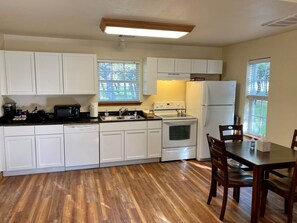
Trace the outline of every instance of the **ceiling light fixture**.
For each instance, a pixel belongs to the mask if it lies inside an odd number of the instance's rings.
[[[168,23],[150,22],[143,21],[125,20],[105,18],[102,18],[100,25],[100,29],[104,32],[108,34],[120,35],[137,36],[150,37],[173,38],[179,38],[187,34],[193,30],[195,26],[194,25],[172,24]]]

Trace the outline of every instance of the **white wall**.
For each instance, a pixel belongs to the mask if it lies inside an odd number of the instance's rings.
[[[31,36],[4,35],[4,46],[5,50],[36,51],[59,52],[90,53],[95,53],[98,59],[131,60],[136,60],[143,61],[144,58],[149,57],[163,57],[186,58],[191,58],[222,59],[222,49],[217,47],[205,47],[187,46],[156,44],[151,44],[133,43],[128,40],[126,42],[126,48],[119,48],[119,42],[92,40],[62,39],[64,38],[35,37]],[[33,96],[15,96],[3,98],[6,101],[13,101],[22,106],[28,106],[32,102],[49,110],[54,104],[63,103],[69,103],[76,102],[82,104],[82,110],[87,110],[90,103],[97,100],[97,96],[63,96],[59,97]],[[143,102],[140,108],[149,109],[155,101],[168,100],[185,100],[185,81],[158,81],[158,95],[154,96],[144,96],[141,98]],[[99,111],[104,111],[107,107],[99,107]],[[28,109],[32,109],[36,105],[31,105]],[[139,107],[132,106],[131,108],[139,108]],[[117,107],[107,109],[118,109]]]
[[[238,82],[237,101],[236,111],[243,119],[245,100],[245,89],[247,64],[248,60],[269,57],[271,58],[269,96],[267,120],[267,136],[269,140],[286,146],[290,146],[293,134],[293,130],[297,128],[297,53],[297,30],[277,35],[237,44],[223,48],[223,56],[225,63],[224,79],[229,80],[234,79]]]

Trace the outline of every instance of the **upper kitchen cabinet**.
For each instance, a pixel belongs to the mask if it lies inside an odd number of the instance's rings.
[[[3,95],[7,94],[6,87],[6,83],[5,68],[4,51],[0,50],[0,91],[1,89],[0,94]]]
[[[63,62],[64,84],[64,94],[97,94],[97,73],[96,54],[76,54],[64,53],[63,56]]]
[[[222,60],[215,60],[197,59],[193,59],[192,62],[192,66],[191,73],[202,74],[222,74],[223,62]]]
[[[40,95],[44,95],[63,94],[63,84],[62,61],[62,55],[63,54],[59,53],[36,52],[35,55],[36,77],[36,82],[37,94]]]
[[[143,65],[143,95],[156,95],[157,93],[157,66],[158,62],[156,61],[159,59],[155,58],[149,57],[145,59]]]
[[[157,68],[158,72],[165,73],[174,73],[175,69],[175,59],[171,58],[159,58],[157,59],[158,63]]]
[[[208,73],[207,72],[207,60],[205,59],[193,59],[192,62],[191,73],[204,74]]]
[[[177,73],[186,73],[190,74],[191,72],[191,60],[189,59],[175,59],[175,63],[174,65],[176,74]]]
[[[7,90],[7,95],[32,95],[36,94],[35,79],[35,69],[34,52],[9,51],[5,51],[5,59]]]
[[[207,67],[207,73],[210,74],[222,74],[223,68],[223,61],[221,60],[208,60]]]

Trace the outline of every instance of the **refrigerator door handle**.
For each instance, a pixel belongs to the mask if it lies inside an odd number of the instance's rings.
[[[204,124],[204,128],[206,126],[208,118],[208,106],[205,106],[206,112],[205,110]]]
[[[204,92],[205,98],[205,105],[209,105],[209,89],[207,84],[205,84]]]

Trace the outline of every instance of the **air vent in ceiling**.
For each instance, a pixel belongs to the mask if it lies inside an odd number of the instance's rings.
[[[292,14],[294,15],[287,16],[283,18],[278,19],[262,24],[262,26],[277,27],[285,27],[295,25],[297,24],[297,14]]]

